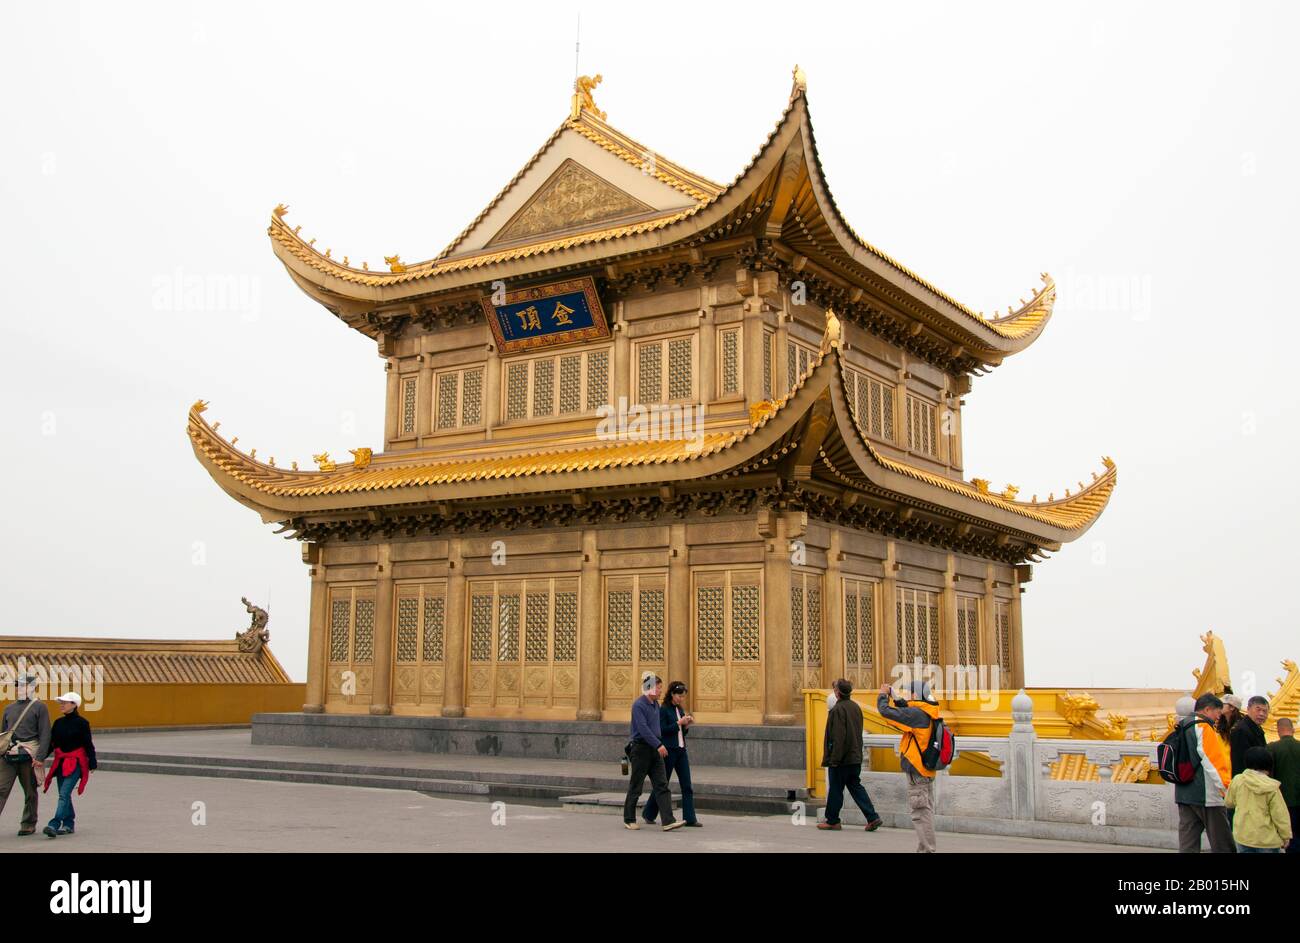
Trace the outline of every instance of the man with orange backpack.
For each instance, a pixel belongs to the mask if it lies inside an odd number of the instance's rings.
[[[930,744],[935,720],[939,718],[939,707],[928,682],[920,681],[914,684],[911,691],[904,690],[890,704],[893,688],[887,684],[881,687],[876,710],[886,722],[903,733],[899,744],[900,766],[908,778],[908,796],[911,818],[918,837],[917,853],[932,853],[937,851],[933,821],[933,788],[936,769],[927,767],[922,758]],[[913,701],[902,695],[913,692],[919,696]]]

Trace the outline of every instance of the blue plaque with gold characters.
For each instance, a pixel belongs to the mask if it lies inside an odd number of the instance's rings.
[[[609,337],[610,332],[592,277],[581,277],[551,284],[527,288],[506,293],[503,304],[494,304],[491,296],[481,299],[485,314],[493,332],[499,351],[505,354],[545,347],[563,345]]]

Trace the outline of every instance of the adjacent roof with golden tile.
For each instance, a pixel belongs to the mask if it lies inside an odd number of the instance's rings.
[[[485,497],[579,491],[616,486],[676,483],[724,475],[778,462],[804,438],[816,437],[817,469],[825,479],[843,488],[883,496],[898,503],[1015,533],[1051,549],[1082,534],[1095,522],[1108,502],[1118,478],[1114,463],[1105,459],[1105,472],[1075,494],[1044,502],[1015,500],[1015,494],[990,492],[985,483],[958,481],[888,456],[873,445],[854,421],[838,341],[829,344],[790,395],[755,413],[752,424],[736,429],[703,433],[697,448],[685,439],[604,441],[596,437],[570,446],[488,455],[454,455],[427,451],[374,455],[366,466],[342,465],[330,471],[285,470],[256,460],[222,439],[202,416],[207,404],[200,400],[189,409],[187,431],[197,458],[226,492],[261,514],[264,521],[284,521],[304,514],[421,504]],[[818,403],[834,420],[813,424],[808,420]]]
[[[256,653],[240,652],[235,639],[212,641],[61,637],[0,636],[0,664],[17,665],[21,657],[25,665],[64,669],[76,666],[80,669],[101,667],[105,683],[179,683],[194,684],[215,683],[230,684],[257,683],[266,684],[293,683],[266,646]]]
[[[399,272],[366,271],[324,255],[283,220],[283,207],[277,207],[268,230],[274,250],[304,290],[327,306],[340,302],[379,306],[444,291],[478,287],[496,278],[516,278],[562,266],[597,264],[624,256],[708,238],[772,218],[774,198],[792,201],[781,209],[780,239],[794,250],[899,305],[904,313],[992,362],[1024,348],[1041,333],[1051,314],[1056,292],[1050,280],[1028,300],[1002,318],[986,318],[857,235],[843,218],[825,181],[803,86],[797,83],[787,108],[754,157],[730,185],[721,186],[656,156],[656,176],[694,201],[689,207],[631,223],[595,226],[588,230],[502,248],[457,253],[467,234],[491,211],[564,131],[571,128],[627,162],[640,166],[647,150],[587,111],[567,120],[481,214],[443,251],[429,261],[404,265]],[[783,168],[790,170],[792,186],[777,186]]]

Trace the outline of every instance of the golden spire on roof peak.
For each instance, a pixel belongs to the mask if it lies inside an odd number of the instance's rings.
[[[574,92],[571,102],[571,117],[574,121],[579,118],[582,111],[586,110],[602,120],[606,119],[606,113],[598,109],[594,101],[592,90],[603,81],[603,77],[600,73],[593,77],[584,75],[577,78],[574,84]]]
[[[790,98],[793,99],[807,90],[807,82],[806,73],[797,63],[792,71],[793,84]]]

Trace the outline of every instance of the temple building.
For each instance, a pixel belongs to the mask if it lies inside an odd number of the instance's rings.
[[[387,374],[384,443],[350,443],[350,462],[321,452],[312,471],[242,453],[207,421],[202,400],[189,410],[187,431],[198,461],[229,495],[299,541],[312,580],[306,712],[608,720],[626,718],[644,669],[689,684],[694,713],[705,723],[798,724],[807,688],[823,688],[842,675],[861,687],[881,685],[899,663],[998,667],[1001,689],[1024,685],[1020,594],[1035,562],[1083,534],[1100,516],[1117,482],[1112,461],[1076,487],[1030,498],[965,472],[961,410],[975,378],[1028,347],[1046,328],[1056,295],[1050,278],[1000,318],[975,312],[858,236],[840,214],[821,170],[802,71],[779,122],[734,182],[722,186],[686,169],[613,128],[592,99],[598,77],[578,79],[567,118],[484,210],[436,258],[415,264],[389,255],[381,271],[322,250],[276,207],[268,230],[273,250],[297,285],[333,315],[373,340]]]

